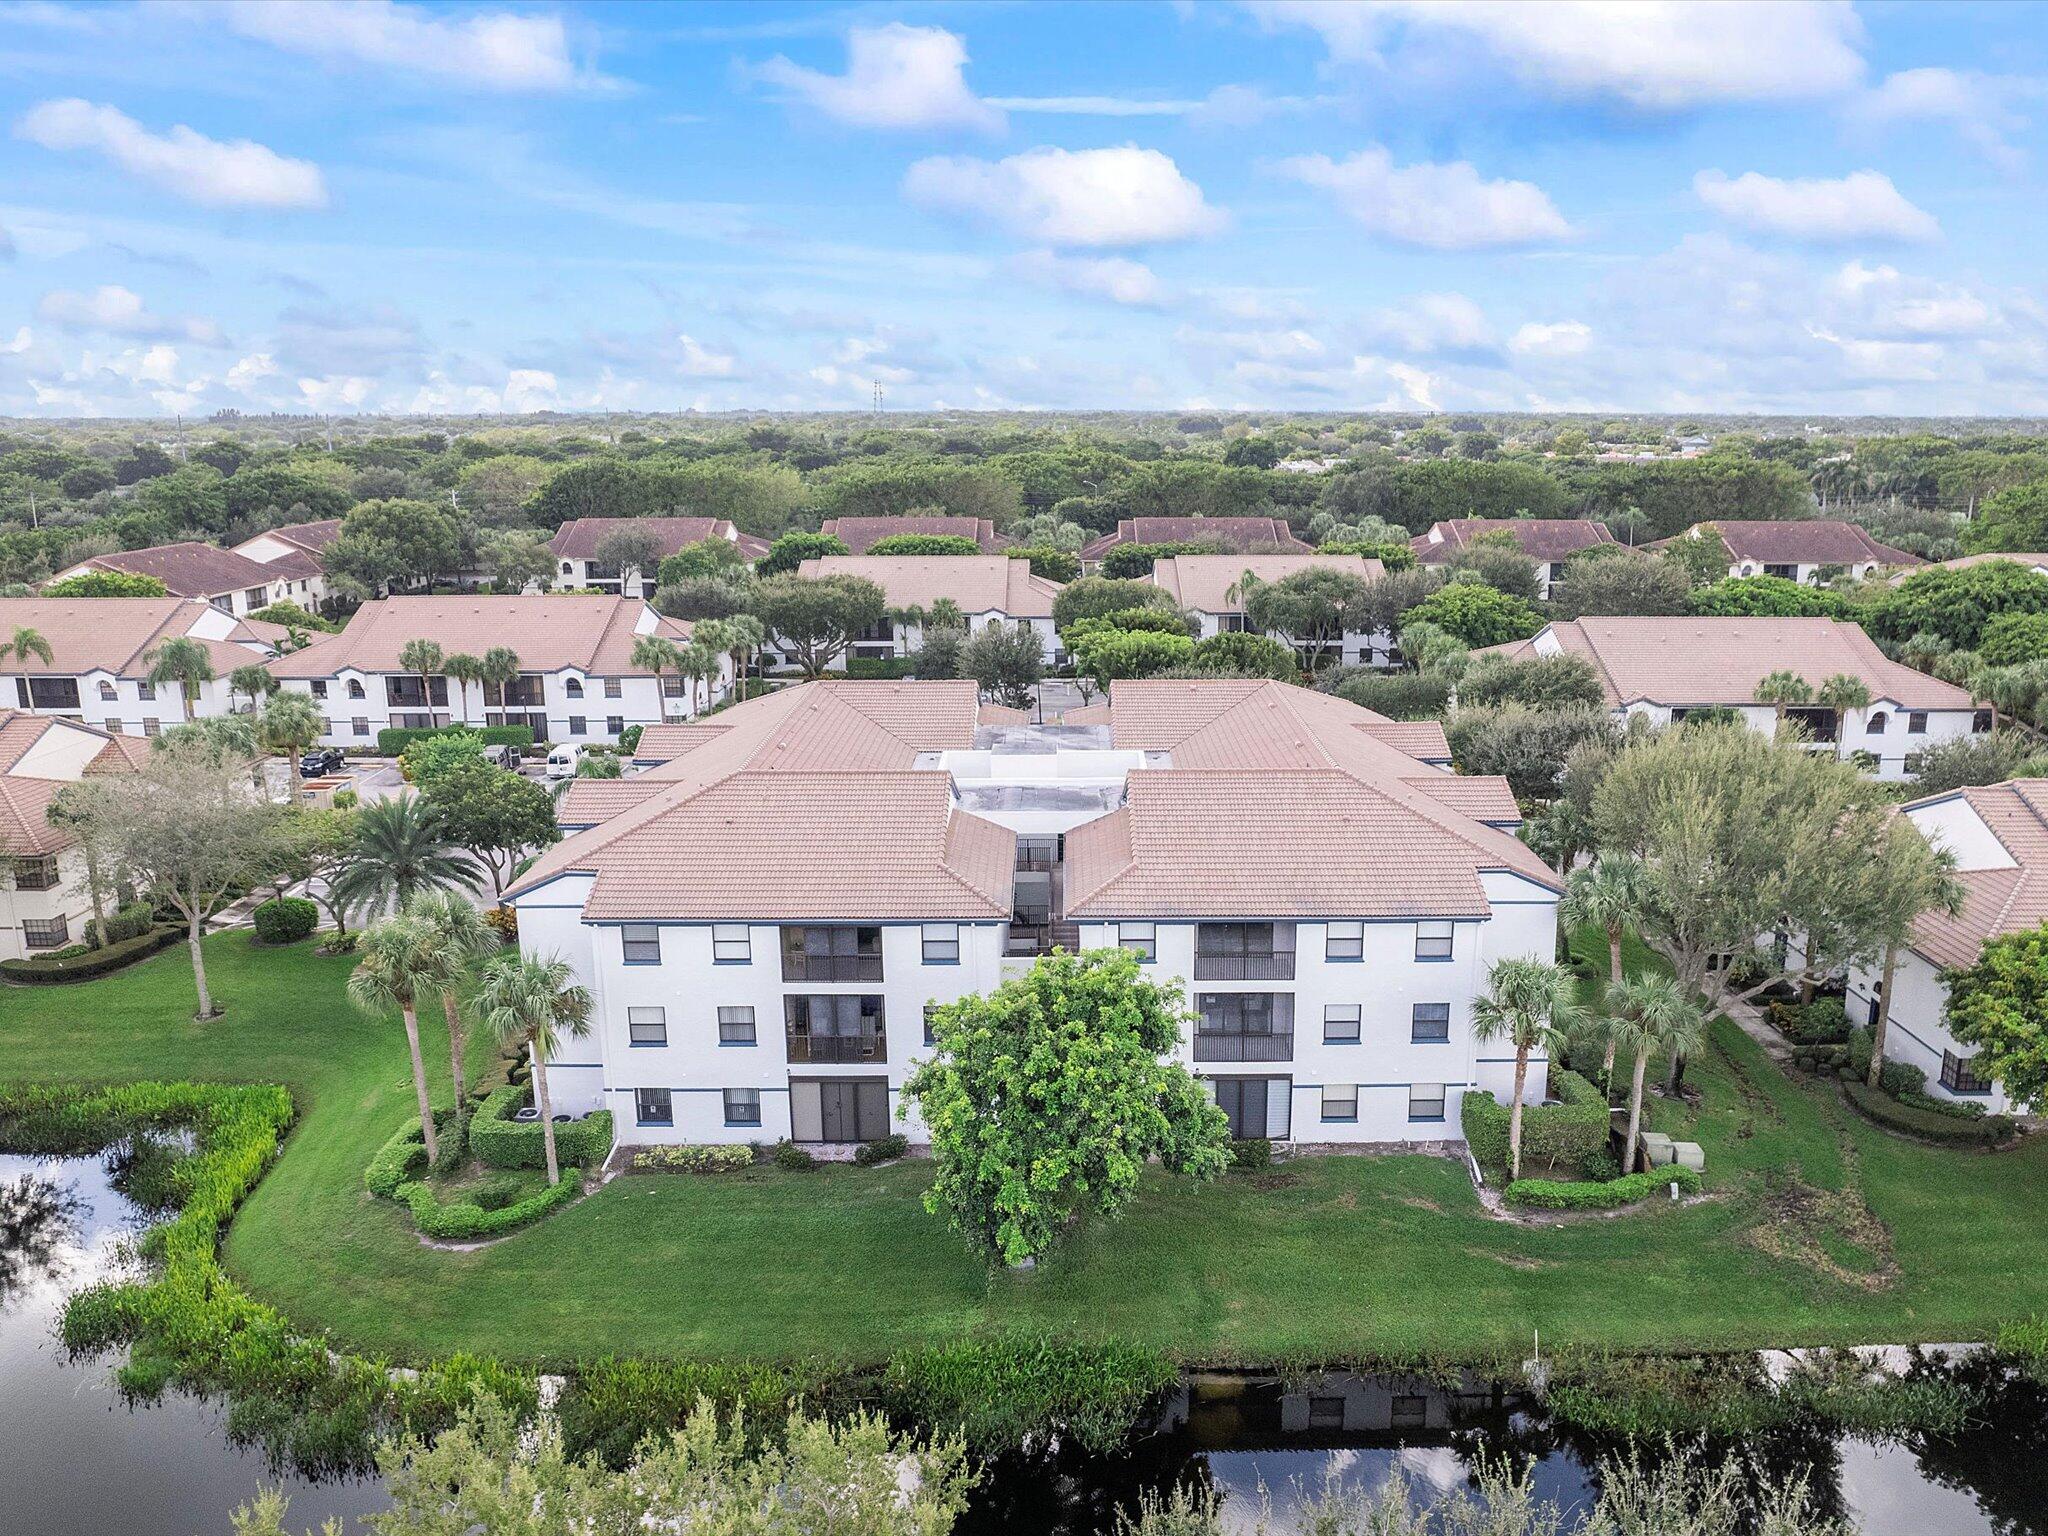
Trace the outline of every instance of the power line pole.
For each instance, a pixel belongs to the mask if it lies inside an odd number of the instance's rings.
[[[873,384],[873,400],[872,409],[874,413],[878,415],[883,413],[884,407],[883,403],[884,397],[883,389],[880,381],[876,380]]]

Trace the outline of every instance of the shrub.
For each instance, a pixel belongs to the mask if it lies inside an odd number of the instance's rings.
[[[1133,543],[1114,546],[1105,552],[1097,565],[1102,578],[1114,580],[1142,580],[1148,578],[1156,561],[1183,554],[1221,553],[1221,546],[1213,541],[1174,541],[1152,544]]]
[[[1299,681],[1302,671],[1300,659],[1292,648],[1270,637],[1242,631],[1225,631],[1196,642],[1190,661],[1195,667],[1227,675],[1268,678],[1289,682]]]
[[[526,726],[487,726],[483,727],[402,728],[387,727],[380,730],[377,737],[377,753],[382,756],[399,757],[410,744],[427,737],[464,733],[474,736],[477,746],[508,745],[525,752],[533,746],[534,740],[532,729]]]
[[[803,1172],[815,1169],[817,1160],[811,1152],[789,1140],[777,1142],[772,1154],[772,1160],[777,1168],[791,1172]]]
[[[1240,1138],[1230,1141],[1229,1150],[1232,1168],[1245,1171],[1255,1171],[1267,1168],[1272,1162],[1272,1144],[1268,1138]]]
[[[1079,578],[1080,568],[1078,556],[1070,552],[1043,546],[1015,547],[1005,551],[1009,558],[1026,559],[1032,575],[1063,585]]]
[[[1589,1157],[1608,1149],[1610,1117],[1606,1095],[1593,1083],[1555,1064],[1551,1069],[1552,1089],[1560,1103],[1524,1106],[1521,1155],[1525,1169],[1537,1162],[1549,1168],[1580,1168]],[[1461,1113],[1466,1142],[1476,1161],[1498,1174],[1509,1166],[1509,1109],[1484,1091],[1469,1091],[1463,1095]]]
[[[1122,1447],[1149,1404],[1178,1378],[1174,1364],[1161,1352],[1131,1343],[1092,1345],[1040,1337],[1009,1337],[987,1340],[966,1340],[906,1350],[889,1360],[881,1390],[888,1407],[942,1434],[957,1429],[971,1451],[989,1456],[1057,1437],[1100,1455]]]
[[[582,1193],[581,1179],[572,1170],[555,1185],[545,1185],[533,1193],[497,1208],[488,1208],[470,1198],[442,1204],[432,1187],[418,1181],[399,1185],[393,1197],[410,1208],[415,1224],[424,1235],[441,1240],[460,1240],[498,1235],[537,1220]]]
[[[256,907],[252,915],[255,937],[265,944],[280,945],[294,943],[309,936],[317,925],[319,910],[315,903],[305,898],[283,897],[265,902]]]
[[[0,960],[0,979],[30,984],[60,984],[90,980],[123,968],[180,941],[182,935],[176,928],[155,928],[131,938],[115,942],[96,950],[84,950],[62,957]]]
[[[372,1157],[363,1174],[364,1187],[373,1195],[394,1199],[400,1186],[413,1180],[426,1167],[426,1152],[418,1118],[413,1116]]]
[[[1934,1141],[1988,1145],[2004,1142],[2017,1133],[2016,1123],[2008,1116],[1984,1114],[1980,1117],[1963,1118],[1901,1102],[1870,1088],[1861,1078],[1852,1078],[1841,1085],[1853,1106],[1872,1121],[1894,1132]]]
[[[1360,670],[1341,677],[1330,690],[1350,703],[1397,720],[1413,721],[1443,718],[1448,711],[1453,682],[1446,674],[1406,672],[1373,673]]]
[[[875,541],[865,553],[876,556],[977,556],[983,552],[975,539],[960,535],[902,533],[888,535]]]
[[[704,1145],[666,1145],[640,1149],[634,1153],[634,1168],[645,1170],[670,1170],[694,1173],[709,1173],[731,1171],[752,1166],[755,1155],[753,1147],[737,1144],[708,1144]]]
[[[1958,1100],[1937,1098],[1922,1091],[1906,1091],[1897,1096],[1901,1104],[1952,1118],[1972,1120],[1984,1117],[1987,1111],[1983,1103],[1973,1100]]]
[[[1881,1065],[1879,1073],[1879,1089],[1894,1098],[1899,1098],[1907,1094],[1919,1094],[1924,1092],[1926,1078],[1924,1070],[1906,1063],[1888,1059]]]
[[[507,1083],[496,1090],[480,1106],[469,1128],[470,1145],[478,1159],[488,1166],[501,1169],[545,1167],[545,1148],[539,1122],[514,1122],[512,1115],[530,1102],[526,1086]],[[598,1109],[580,1120],[555,1125],[555,1137],[559,1162],[594,1167],[602,1163],[612,1150],[614,1127],[612,1112]]]
[[[105,921],[107,943],[111,944],[138,937],[149,931],[155,922],[154,912],[147,902],[137,901],[121,908]]]
[[[861,1144],[855,1151],[855,1162],[863,1166],[872,1166],[902,1158],[908,1151],[908,1141],[902,1134],[892,1134]]]
[[[816,1383],[794,1368],[750,1362],[712,1362],[605,1358],[580,1363],[564,1388],[556,1409],[567,1453],[578,1458],[594,1453],[609,1466],[624,1467],[643,1438],[679,1429],[701,1400],[708,1400],[728,1422],[736,1414],[751,1427],[782,1422],[793,1399],[815,1400]]]
[[[1673,1166],[1625,1175],[1602,1183],[1562,1183],[1524,1178],[1508,1184],[1502,1195],[1509,1204],[1525,1208],[1555,1210],[1587,1210],[1610,1209],[1632,1204],[1659,1194],[1675,1183],[1684,1194],[1697,1194],[1702,1186],[1701,1174],[1695,1169]]]
[[[848,656],[845,661],[846,675],[849,679],[866,680],[893,680],[912,676],[916,667],[915,657],[870,657]]]
[[[518,922],[516,909],[508,905],[484,909],[484,920],[498,935],[501,942],[507,945],[516,944],[518,937]]]

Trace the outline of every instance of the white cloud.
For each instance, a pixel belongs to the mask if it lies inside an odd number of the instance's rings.
[[[235,0],[207,8],[206,16],[240,35],[300,54],[421,74],[479,89],[510,91],[549,91],[605,82],[579,70],[570,55],[565,25],[559,15],[489,11],[444,17],[390,0]]]
[[[511,369],[508,374],[503,393],[503,407],[508,413],[525,414],[554,408],[558,394],[558,379],[553,372],[535,369]]]
[[[33,335],[29,326],[21,326],[11,341],[0,344],[0,355],[18,355],[26,352],[33,343]]]
[[[1049,249],[1022,253],[1011,265],[1022,277],[1039,285],[1135,307],[1156,307],[1165,301],[1164,289],[1156,274],[1146,264],[1121,257],[1066,257]]]
[[[1415,296],[1402,304],[1379,311],[1373,319],[1372,329],[1377,337],[1392,346],[1409,353],[1470,352],[1493,346],[1493,332],[1477,302],[1460,293],[1432,293]]]
[[[32,108],[17,124],[17,135],[52,150],[87,150],[99,153],[130,174],[203,206],[230,208],[304,208],[325,206],[328,197],[320,169],[310,162],[288,158],[250,140],[217,141],[181,124],[164,134],[154,134],[117,109],[73,98],[44,102]]]
[[[225,378],[226,385],[239,393],[252,393],[261,380],[277,376],[279,369],[274,359],[269,353],[257,353],[243,357],[228,369]]]
[[[88,293],[59,289],[46,293],[38,305],[39,317],[68,331],[95,331],[137,339],[175,338],[216,345],[223,339],[214,321],[198,317],[172,318],[152,314],[139,295],[120,285],[104,285]]]
[[[1931,382],[1943,376],[1945,354],[1941,346],[1926,342],[1906,342],[1842,336],[1820,327],[1809,327],[1811,336],[1838,349],[1842,366],[1853,377],[1869,380]]]
[[[1508,347],[1513,353],[1530,358],[1576,356],[1588,350],[1592,336],[1591,328],[1583,322],[1570,320],[1550,323],[1529,322],[1519,327],[1509,340]]]
[[[2041,96],[2043,87],[2034,81],[1935,67],[1924,67],[1895,72],[1851,103],[1847,111],[1851,123],[1872,131],[1913,123],[1946,123],[1995,165],[2012,172],[2022,167],[2025,157],[2007,138],[2027,126],[2027,119],[2012,108],[2014,98]]]
[[[679,333],[675,338],[680,351],[680,360],[676,366],[676,372],[688,377],[726,377],[735,373],[736,359],[731,355],[712,352],[690,335]]]
[[[1325,155],[1298,156],[1281,163],[1280,170],[1292,178],[1332,193],[1337,204],[1360,225],[1393,242],[1432,249],[1449,250],[1558,242],[1575,233],[1546,193],[1529,181],[1485,180],[1469,162],[1423,163],[1396,168],[1387,149],[1375,145],[1338,162]]]
[[[359,408],[369,397],[374,387],[374,380],[362,376],[329,375],[320,377],[303,377],[296,380],[302,402],[317,409]]]
[[[1129,146],[1075,151],[1043,146],[994,162],[966,157],[931,157],[911,165],[901,187],[909,201],[929,209],[978,217],[1037,242],[1055,246],[1125,246],[1183,240],[1210,233],[1223,225],[1225,216],[1206,202],[1199,186],[1184,176],[1171,158],[1160,151]]]
[[[1804,242],[1835,243],[1873,238],[1922,243],[1939,239],[1942,231],[1934,217],[1905,199],[1888,177],[1874,170],[1859,171],[1838,179],[1781,179],[1750,171],[1732,179],[1716,168],[1697,173],[1693,188],[1703,203],[1726,219],[1752,230]]]
[[[1268,27],[1300,27],[1318,33],[1335,61],[1382,63],[1390,45],[1448,42],[1479,46],[1536,89],[1561,97],[1611,97],[1652,112],[1684,110],[1719,101],[1801,99],[1836,95],[1861,80],[1863,30],[1848,0],[1776,0],[1772,3],[1734,3],[1730,0],[1389,0],[1247,0],[1248,9]]]
[[[1869,266],[1858,260],[1846,264],[1828,281],[1827,292],[1844,313],[1857,317],[1860,329],[1882,335],[1917,337],[1972,335],[1983,332],[1993,321],[1993,308],[1983,297],[1959,286],[1906,277],[1890,265]]]
[[[977,98],[963,79],[968,56],[962,38],[946,30],[891,23],[881,27],[852,27],[847,36],[847,73],[835,76],[800,66],[780,55],[753,69],[754,75],[833,119],[860,126],[896,129],[964,128],[999,132],[1006,122],[1002,110]]]

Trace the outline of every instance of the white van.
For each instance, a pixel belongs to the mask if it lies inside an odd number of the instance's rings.
[[[585,755],[585,748],[579,744],[562,744],[551,748],[544,764],[544,777],[549,780],[561,780],[575,777],[577,770]]]

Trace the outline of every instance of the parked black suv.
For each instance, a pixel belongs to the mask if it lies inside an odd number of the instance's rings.
[[[299,765],[302,776],[323,776],[337,771],[345,766],[346,758],[344,751],[337,747],[316,747],[303,754]]]

